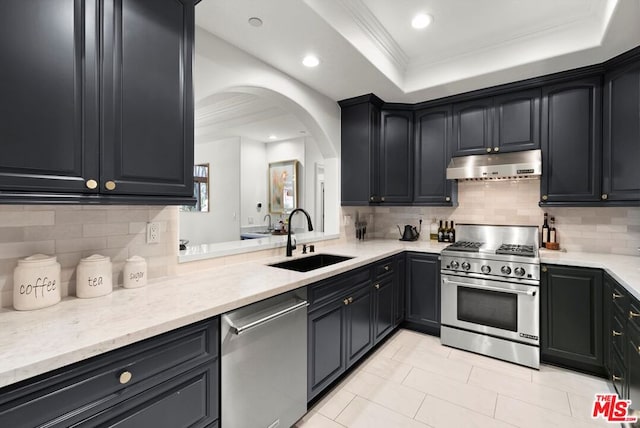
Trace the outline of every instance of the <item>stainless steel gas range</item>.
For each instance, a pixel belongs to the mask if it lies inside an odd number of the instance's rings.
[[[534,226],[503,226],[458,224],[456,228],[458,241],[443,250],[441,256],[441,344],[463,349],[517,363],[528,367],[539,368],[539,299],[540,265],[538,251],[538,228]]]

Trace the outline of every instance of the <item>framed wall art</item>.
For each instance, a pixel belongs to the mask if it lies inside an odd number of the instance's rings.
[[[268,172],[269,176],[269,213],[282,214],[290,212],[298,206],[298,197],[297,178],[299,163],[297,160],[289,160],[269,164]]]

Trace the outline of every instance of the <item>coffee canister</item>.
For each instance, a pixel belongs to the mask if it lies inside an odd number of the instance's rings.
[[[19,260],[14,272],[13,306],[17,310],[32,310],[47,307],[58,303],[61,299],[61,291],[60,280],[61,268],[55,256],[50,256],[41,254],[38,254]]]
[[[102,296],[111,293],[113,289],[112,278],[112,265],[109,257],[95,254],[81,260],[77,267],[76,276],[76,295],[80,298],[90,298]]]
[[[124,288],[135,288],[144,286],[147,282],[147,265],[145,259],[139,256],[134,256],[127,259],[124,269],[123,278],[123,284]]]

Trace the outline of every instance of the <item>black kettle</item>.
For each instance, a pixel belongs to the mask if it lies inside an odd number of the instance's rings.
[[[417,241],[420,235],[420,230],[419,231],[416,227],[409,225],[405,225],[404,228],[404,233],[401,229],[399,225],[397,225],[399,231],[401,235],[400,241]],[[420,228],[421,230],[421,225],[422,221],[420,219]]]

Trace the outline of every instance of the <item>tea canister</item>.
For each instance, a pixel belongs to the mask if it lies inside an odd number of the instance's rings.
[[[81,259],[77,267],[76,276],[76,295],[80,298],[90,298],[102,296],[111,293],[113,289],[112,278],[112,265],[109,257],[95,254],[94,255]]]
[[[139,256],[134,256],[127,259],[124,269],[123,278],[123,284],[124,288],[135,288],[144,286],[147,282],[147,265],[145,259]]]
[[[17,310],[32,310],[47,307],[58,303],[61,299],[61,291],[60,280],[61,268],[55,256],[50,256],[41,254],[38,254],[19,260],[14,272],[13,306]]]

